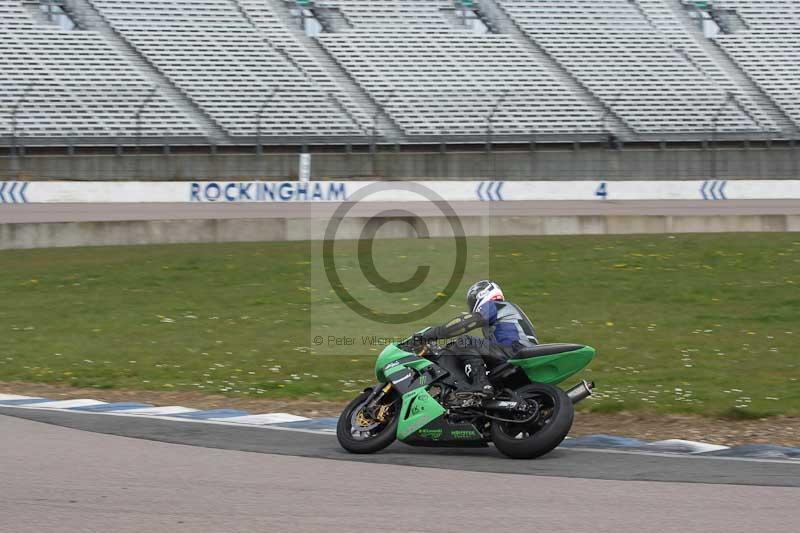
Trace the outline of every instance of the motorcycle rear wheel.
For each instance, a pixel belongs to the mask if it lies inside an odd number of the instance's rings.
[[[374,453],[388,447],[396,438],[399,414],[399,405],[395,404],[389,407],[386,421],[371,420],[364,415],[362,410],[365,406],[370,393],[365,391],[347,405],[341,414],[337,423],[337,439],[343,448],[352,453],[363,454]]]
[[[561,443],[570,431],[574,417],[574,406],[564,391],[551,385],[537,383],[520,387],[515,392],[527,400],[535,401],[540,404],[541,417],[534,422],[519,424],[506,422],[492,421],[490,431],[492,440],[499,451],[510,458],[519,459],[530,459],[542,456],[551,451]]]

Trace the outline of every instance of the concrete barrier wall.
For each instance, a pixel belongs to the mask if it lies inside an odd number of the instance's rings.
[[[612,150],[596,146],[585,147],[575,150],[540,147],[527,151],[393,153],[312,153],[311,175],[312,179],[402,179],[417,178],[432,179],[581,180],[645,179],[650,180],[735,179],[800,179],[800,148],[789,146],[709,149],[672,147],[666,149],[638,148]],[[11,180],[238,180],[281,180],[298,178],[298,154],[188,154],[80,155],[42,155],[18,157],[0,156],[0,179]]]
[[[59,247],[188,243],[242,242],[320,240],[328,224],[328,219],[287,218],[273,219],[142,221],[65,223],[0,224],[0,249],[19,249]],[[561,235],[669,233],[764,232],[800,232],[800,215],[635,216],[582,216],[460,217],[466,236]],[[415,238],[419,233],[404,219],[391,219],[378,234],[378,238]],[[343,218],[337,234],[337,239],[358,239],[369,218]],[[431,237],[451,237],[453,233],[449,223],[445,217],[423,218]]]

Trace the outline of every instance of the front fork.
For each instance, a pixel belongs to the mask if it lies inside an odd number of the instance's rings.
[[[363,410],[366,415],[373,419],[377,417],[380,406],[380,402],[392,389],[392,383],[388,382],[384,387],[377,386],[373,389],[371,394],[367,399]]]
[[[442,368],[435,364],[430,364],[420,371],[409,368],[392,375],[392,381],[388,381],[384,386],[380,386],[380,384],[373,388],[364,405],[363,411],[368,417],[376,418],[382,405],[381,402],[390,392],[395,391],[399,398],[410,391],[423,386],[428,386],[435,381],[445,377],[450,374],[448,370]]]

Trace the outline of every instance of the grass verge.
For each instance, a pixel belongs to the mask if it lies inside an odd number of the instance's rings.
[[[343,400],[373,381],[372,366],[379,347],[363,343],[325,354],[310,341],[323,327],[332,332],[347,326],[340,301],[313,288],[311,248],[308,243],[219,244],[0,251],[0,381],[59,383],[76,387],[202,392],[244,397]],[[472,260],[485,263],[489,274],[503,285],[507,297],[526,308],[544,342],[582,342],[599,348],[599,357],[581,377],[597,380],[600,392],[584,408],[601,412],[642,411],[701,414],[745,419],[779,414],[800,415],[800,360],[795,352],[800,335],[800,236],[789,234],[740,234],[732,235],[585,236],[492,238]],[[380,267],[402,280],[418,255],[433,254],[440,242],[429,240],[409,253],[405,241],[384,241],[383,257],[395,250],[397,256]],[[394,326],[373,325],[367,335],[404,335],[424,323],[442,321],[462,310],[462,293],[472,279],[465,279],[453,298],[434,315],[418,323]]]

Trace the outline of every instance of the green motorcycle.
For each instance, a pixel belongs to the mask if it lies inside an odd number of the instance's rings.
[[[436,342],[419,343],[412,337],[402,342],[388,345],[377,358],[375,372],[379,384],[366,389],[344,409],[337,423],[337,438],[342,447],[352,453],[374,453],[387,447],[396,439],[412,446],[486,447],[491,441],[499,451],[511,458],[530,459],[544,455],[560,444],[570,431],[574,415],[574,405],[592,394],[594,383],[583,381],[566,391],[555,386],[587,366],[596,354],[592,347],[574,344],[543,344],[521,350],[512,359],[491,369],[487,376],[497,392],[491,399],[463,390],[468,379],[458,356],[444,352]]]

